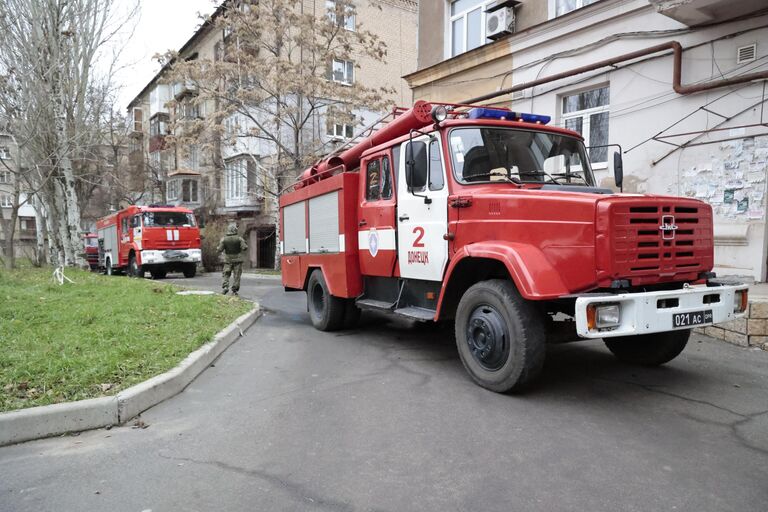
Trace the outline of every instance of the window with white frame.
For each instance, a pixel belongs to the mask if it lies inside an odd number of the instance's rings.
[[[12,183],[12,176],[10,171],[0,169],[0,184],[8,184]]]
[[[609,86],[604,86],[575,94],[562,96],[562,111],[561,115],[565,128],[576,131],[584,137],[586,146],[593,146],[589,151],[590,160],[593,164],[607,162],[608,147],[595,147],[609,144],[609,112],[610,108],[609,101]]]
[[[189,203],[199,203],[199,183],[197,179],[182,179],[181,182],[182,202]]]
[[[327,16],[332,23],[351,31],[355,31],[355,16],[353,12],[352,6],[348,4],[345,0],[326,0],[326,4]],[[337,16],[337,9],[343,9],[344,14]]]
[[[7,147],[2,146],[1,148],[0,146],[0,159],[10,159],[11,157],[9,148]]]
[[[226,173],[226,200],[241,200],[247,198],[248,188],[248,167],[247,162],[243,157],[226,163],[225,167]]]
[[[190,144],[187,149],[187,156],[186,161],[188,169],[196,171],[199,169],[200,161],[200,150],[198,145],[194,144]]]
[[[550,19],[556,17],[564,15],[570,12],[581,8],[596,2],[600,0],[549,0],[549,7]]]
[[[345,84],[352,84],[354,81],[354,63],[349,60],[341,60],[333,59],[330,70],[331,78],[333,81]]]
[[[4,194],[0,196],[0,207],[5,208],[11,208],[13,205],[12,197],[10,195]]]
[[[167,180],[166,189],[166,196],[169,201],[173,201],[178,200],[179,196],[179,180],[175,179]]]
[[[485,29],[486,25],[486,9],[496,0],[452,0],[450,4],[449,30],[450,36],[450,56],[455,56],[483,45],[487,42]]]
[[[156,151],[151,153],[150,154],[150,164],[152,169],[156,171],[162,170],[161,169],[161,153],[160,151]]]
[[[328,133],[329,137],[336,139],[343,139],[345,140],[353,138],[354,134],[354,128],[352,125],[344,123],[337,123],[332,120],[328,122]]]

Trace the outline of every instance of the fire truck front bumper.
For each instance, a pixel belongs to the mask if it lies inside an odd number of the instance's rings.
[[[577,297],[575,307],[575,315],[577,334],[583,338],[603,338],[646,334],[679,330],[711,325],[744,317],[748,304],[748,285],[725,285],[719,286],[695,285],[676,290],[618,294],[588,295]]]
[[[201,260],[201,249],[184,249],[182,250],[145,250],[141,251],[141,261],[142,265],[148,265],[174,263],[199,263]]]

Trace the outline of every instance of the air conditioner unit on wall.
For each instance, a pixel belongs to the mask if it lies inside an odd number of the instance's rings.
[[[497,39],[506,35],[514,32],[515,17],[513,7],[504,7],[486,13],[486,37],[490,39]]]

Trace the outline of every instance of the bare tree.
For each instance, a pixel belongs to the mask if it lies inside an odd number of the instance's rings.
[[[212,154],[216,169],[223,168],[222,149],[235,146],[246,149],[252,160],[248,168],[248,180],[256,183],[261,196],[270,203],[265,209],[272,212],[277,227],[277,197],[299,172],[329,150],[317,132],[325,132],[327,122],[353,126],[361,122],[360,111],[375,113],[387,110],[394,91],[388,88],[367,86],[353,79],[355,60],[384,61],[387,47],[377,36],[360,26],[349,29],[349,21],[354,19],[356,8],[353,0],[337,0],[332,11],[304,12],[304,0],[227,1],[207,23],[222,35],[213,59],[195,58],[170,52],[159,59],[166,68],[164,81],[182,92],[188,89],[190,94],[176,94],[170,108],[176,112],[169,143],[181,149],[193,143]],[[204,106],[205,116],[194,115]],[[218,189],[224,188],[220,177]]]
[[[51,254],[58,265],[85,265],[81,236],[81,214],[83,199],[93,192],[93,148],[101,146],[103,134],[103,117],[111,88],[110,79],[114,70],[115,54],[110,55],[106,45],[122,27],[126,17],[132,17],[136,9],[127,11],[121,18],[116,12],[113,0],[4,0],[0,5],[0,109],[9,122],[9,128],[20,139],[25,140],[23,157],[31,170],[28,177],[43,210]],[[100,58],[112,61],[99,68],[94,67]]]

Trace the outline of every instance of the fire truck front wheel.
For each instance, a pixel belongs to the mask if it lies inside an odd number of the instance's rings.
[[[330,295],[328,288],[321,270],[317,269],[311,273],[308,283],[307,290],[308,309],[313,326],[317,329],[323,331],[332,331],[340,329],[343,325],[345,317],[346,307],[345,300],[334,296]]]
[[[608,338],[604,339],[605,344],[617,359],[626,363],[644,366],[657,366],[667,363],[679,355],[686,347],[691,331],[687,330],[676,331],[621,337]]]
[[[128,271],[128,275],[131,277],[144,278],[145,272],[141,265],[139,265],[134,254],[131,254],[129,258]]]
[[[543,316],[536,306],[522,298],[511,281],[503,280],[489,280],[475,284],[464,293],[458,305],[455,321],[456,342],[461,361],[473,380],[481,386],[496,392],[506,392],[521,389],[540,373],[545,357],[545,332]]]

